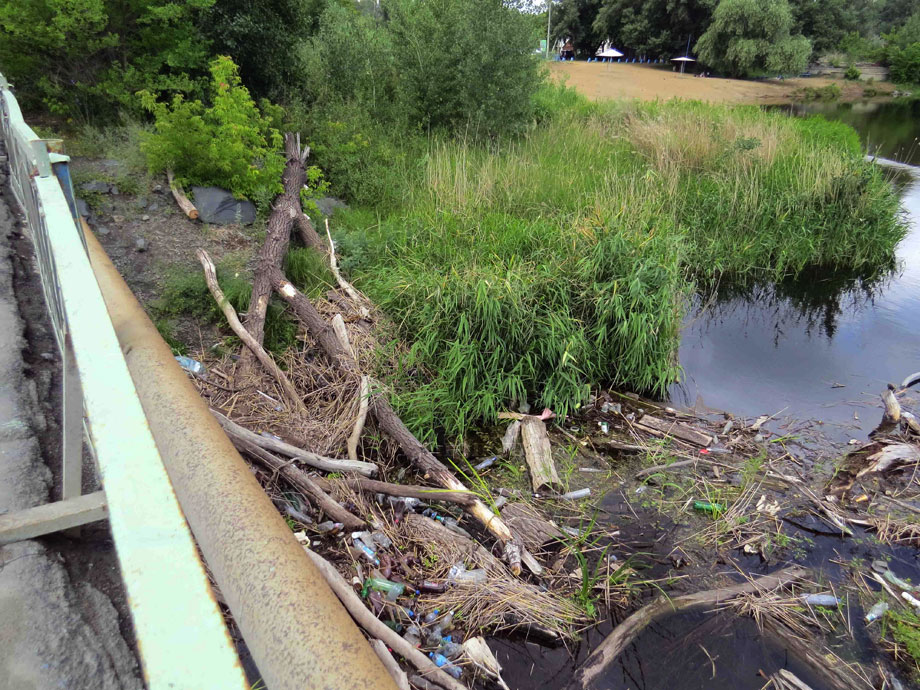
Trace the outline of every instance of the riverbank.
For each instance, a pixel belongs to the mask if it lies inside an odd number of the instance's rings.
[[[872,88],[872,97],[884,97],[896,89],[889,81],[870,84],[820,77],[764,80],[760,81],[714,78],[698,78],[690,74],[682,74],[654,66],[619,63],[551,62],[548,67],[551,78],[556,82],[572,87],[587,98],[597,101],[622,99],[655,100],[668,100],[673,98],[699,100],[711,103],[761,105],[789,103],[797,100],[796,93],[808,88],[819,89],[835,83],[841,90],[840,100],[850,101],[867,99],[867,89]]]

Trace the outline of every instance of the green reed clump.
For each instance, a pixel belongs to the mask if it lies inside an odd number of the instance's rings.
[[[485,146],[461,141],[432,142],[420,183],[411,186],[403,209],[380,218],[365,212],[346,213],[339,239],[345,266],[362,289],[393,318],[410,349],[393,379],[398,407],[417,432],[441,427],[453,435],[523,399],[564,412],[585,401],[590,385],[611,384],[660,395],[679,373],[675,358],[686,295],[699,283],[728,278],[740,282],[795,276],[807,268],[864,269],[890,262],[894,246],[904,233],[895,193],[880,171],[865,161],[850,129],[816,120],[801,121],[751,108],[732,108],[695,103],[589,104],[566,93],[544,98],[540,121],[524,138]]]

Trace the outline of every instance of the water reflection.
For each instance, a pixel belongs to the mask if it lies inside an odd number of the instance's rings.
[[[787,416],[828,420],[828,436],[840,442],[870,431],[879,419],[874,410],[859,410],[864,406],[878,407],[878,395],[888,382],[899,381],[910,371],[920,370],[920,172],[895,179],[911,231],[898,247],[895,264],[868,275],[814,270],[794,281],[744,287],[723,285],[712,295],[702,295],[684,327],[679,355],[685,378],[671,389],[671,400],[678,405],[722,409],[748,417],[785,410]],[[817,113],[852,124],[881,157],[904,160],[920,166],[920,103],[814,104],[784,108],[797,112]]]

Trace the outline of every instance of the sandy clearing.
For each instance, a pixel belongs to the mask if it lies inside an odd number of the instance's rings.
[[[831,83],[837,83],[843,91],[842,100],[858,100],[864,98],[862,91],[865,85],[826,78],[799,78],[783,80],[751,81],[715,78],[698,78],[688,74],[681,74],[650,66],[620,63],[550,62],[549,69],[552,78],[573,87],[592,100],[629,99],[649,100],[678,98],[698,100],[715,103],[752,104],[766,104],[790,102],[794,90],[808,86],[821,87]],[[880,91],[887,91],[894,87],[886,82],[873,85]]]

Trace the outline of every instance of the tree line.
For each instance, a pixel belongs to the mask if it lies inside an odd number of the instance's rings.
[[[913,54],[920,49],[920,3],[916,0],[562,0],[553,6],[552,35],[555,40],[571,40],[578,56],[590,57],[604,41],[609,40],[621,51],[632,57],[669,58],[683,54],[688,48],[709,67],[730,76],[801,72],[811,59],[838,52],[842,60],[850,62],[860,59],[876,60],[891,65],[899,81],[920,82],[920,62],[913,66]]]

